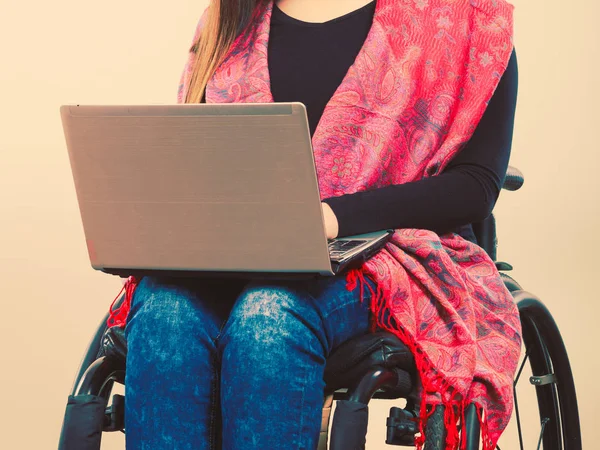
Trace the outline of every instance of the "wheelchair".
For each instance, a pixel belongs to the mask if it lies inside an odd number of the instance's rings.
[[[417,431],[417,372],[412,354],[396,336],[382,330],[354,338],[338,347],[328,358],[324,376],[326,384],[319,450],[365,449],[368,417],[368,404],[371,399],[406,399],[405,407],[391,407],[387,423],[386,445],[414,446]],[[582,449],[579,416],[574,382],[568,356],[558,328],[549,311],[538,298],[523,289],[515,280],[505,273],[513,268],[508,263],[496,261],[497,242],[495,217],[491,213],[484,221],[472,225],[478,242],[494,261],[506,286],[517,303],[522,327],[525,353],[515,379],[515,409],[520,445],[524,449],[516,387],[526,363],[529,362],[532,375],[528,381],[535,387],[540,419],[538,450],[542,444],[545,450],[578,450]],[[115,383],[124,384],[127,347],[123,329],[115,327],[107,328],[107,313],[94,335],[77,372],[71,393],[68,397],[59,443],[59,450],[99,450],[103,432],[127,432],[124,420],[124,396],[112,393]],[[437,407],[430,416],[425,431],[424,450],[443,450],[445,446],[445,433],[442,407]],[[465,415],[464,432],[468,450],[479,449],[480,432],[477,414],[474,405],[469,405]],[[523,175],[516,169],[509,166],[502,189],[517,191],[524,182]],[[330,421],[333,400],[337,400],[335,413]],[[116,304],[123,300],[123,295]]]

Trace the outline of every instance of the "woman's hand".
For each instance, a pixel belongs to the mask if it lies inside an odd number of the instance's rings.
[[[326,235],[328,239],[332,239],[337,237],[339,231],[339,227],[337,219],[332,209],[327,203],[321,202],[323,215],[325,224]]]

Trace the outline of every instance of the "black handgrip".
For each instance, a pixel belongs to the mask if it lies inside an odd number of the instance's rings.
[[[396,373],[397,377],[397,381],[396,385],[392,388],[390,390],[400,397],[404,398],[410,394],[414,386],[412,378],[410,374],[406,371],[400,368],[395,368],[393,369]]]
[[[442,450],[446,448],[446,439],[447,433],[444,420],[444,406],[440,405],[437,405],[434,411],[427,421],[425,433],[426,441],[424,445],[424,450]]]
[[[521,188],[524,182],[524,177],[521,171],[514,167],[510,166],[508,168],[502,188],[511,191],[515,191]]]

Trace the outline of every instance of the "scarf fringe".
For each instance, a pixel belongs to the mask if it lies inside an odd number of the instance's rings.
[[[364,273],[359,269],[352,269],[348,272],[346,288],[349,292],[357,288],[357,284],[360,288],[360,300],[364,303],[364,290],[365,284],[371,293],[371,300],[370,309],[372,313],[371,321],[371,331],[378,329],[384,329],[396,335],[411,351],[415,358],[417,370],[420,376],[423,390],[419,412],[419,434],[415,438],[415,445],[417,450],[422,450],[426,441],[425,430],[428,419],[432,415],[437,404],[427,402],[427,394],[441,393],[442,400],[440,404],[444,406],[444,424],[447,432],[446,443],[446,450],[466,450],[466,435],[461,432],[465,421],[466,401],[449,382],[444,379],[431,364],[426,356],[416,345],[400,324],[394,327],[391,322],[391,312],[387,309],[385,292],[376,282],[376,291],[366,282]],[[476,409],[480,427],[483,450],[495,450],[495,443],[490,436],[488,425],[482,406],[477,404]]]
[[[107,327],[125,327],[130,309],[131,305],[131,301],[134,292],[140,280],[134,277],[129,277],[111,304],[109,316],[107,320]],[[125,290],[125,298],[121,305],[117,308],[113,309],[115,303],[119,298],[123,292]]]

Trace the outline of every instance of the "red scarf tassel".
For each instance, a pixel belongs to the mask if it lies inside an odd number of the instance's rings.
[[[427,403],[427,393],[441,393],[446,400],[441,400],[444,407],[444,423],[447,431],[446,444],[446,450],[466,449],[466,438],[461,432],[465,420],[466,400],[458,398],[454,388],[438,373],[425,356],[409,338],[400,324],[395,327],[390,323],[391,314],[382,314],[387,307],[385,293],[377,283],[376,293],[365,280],[365,274],[360,269],[351,269],[347,275],[347,290],[352,291],[359,285],[361,302],[364,302],[364,285],[368,287],[371,293],[371,303],[370,307],[372,314],[371,331],[382,329],[392,332],[410,349],[414,357],[423,388],[421,397],[422,403],[419,412],[419,433],[415,438],[415,445],[417,450],[422,450],[425,443],[425,431],[427,420],[432,414],[436,405]],[[496,444],[490,439],[487,421],[483,418],[484,412],[481,406],[477,405],[477,413],[480,424],[483,450],[494,450]]]
[[[109,316],[107,322],[107,326],[110,327],[116,326],[121,327],[125,327],[131,305],[131,301],[135,290],[140,280],[134,277],[129,277],[120,291],[111,304]],[[125,297],[121,305],[117,308],[113,309],[114,305],[121,295],[125,290]]]

